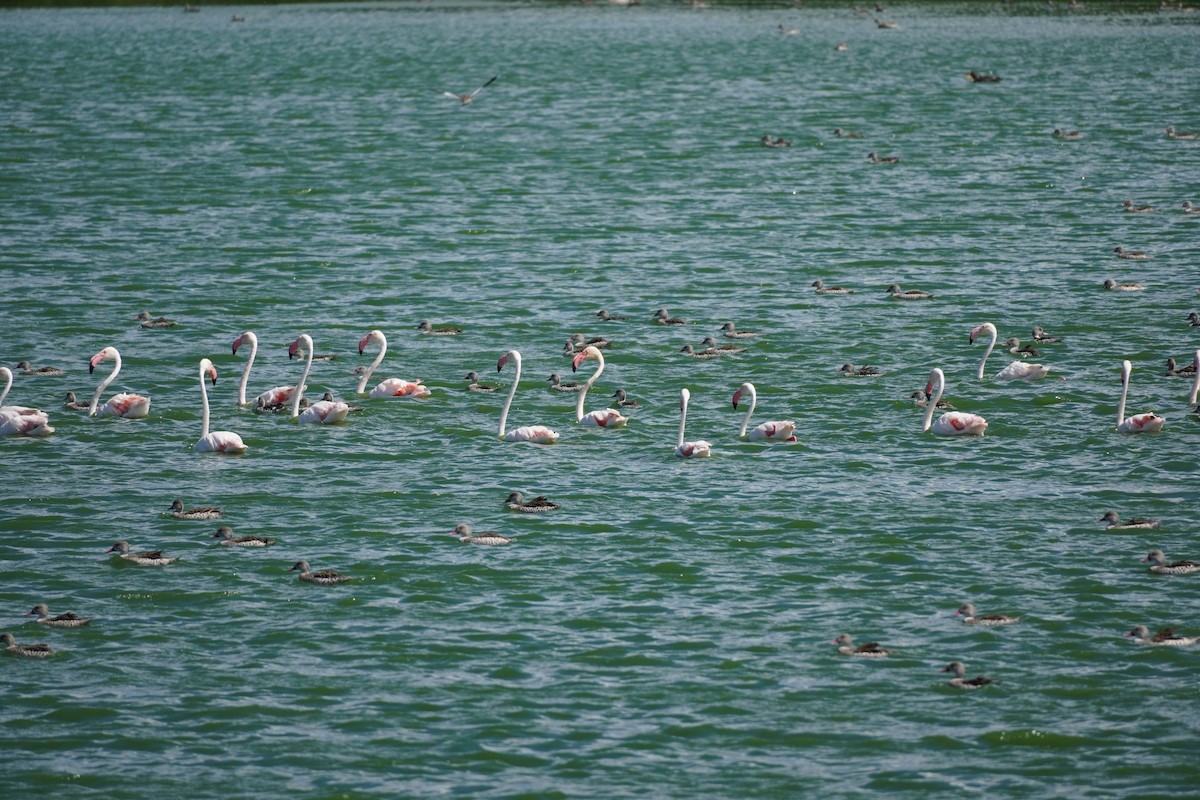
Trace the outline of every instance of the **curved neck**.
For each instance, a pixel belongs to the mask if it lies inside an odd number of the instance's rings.
[[[1200,393],[1200,350],[1195,350],[1193,365],[1196,371],[1196,375],[1190,393],[1188,403],[1190,405],[1195,405],[1197,402],[1197,398]]]
[[[688,404],[688,395],[685,393],[681,393],[681,414],[678,432],[677,448],[682,446],[684,442],[686,419]]]
[[[923,420],[923,432],[930,429],[932,422],[932,418],[938,402],[941,399],[944,388],[944,375],[940,369],[935,369],[932,377],[936,385],[935,391],[932,398],[928,399],[925,414]]]
[[[750,403],[741,425],[739,433],[739,438],[745,436],[752,415],[756,406],[756,388],[751,384],[747,383],[742,386],[749,393],[750,399]]]
[[[11,371],[6,369],[5,372],[5,386],[2,393],[0,391],[0,406],[3,406],[3,402],[10,390],[13,383],[13,375]]]
[[[993,326],[989,324],[987,327],[990,334],[990,340],[984,355],[979,364],[977,374],[977,379],[983,379],[985,366],[986,362],[993,351],[997,341],[998,335],[997,329]]]
[[[303,334],[299,337],[306,350],[306,361],[303,373],[293,393],[292,409],[291,418],[297,418],[299,414],[299,406],[305,387],[305,383],[310,370],[313,358],[313,344],[311,339],[307,334]]]
[[[256,356],[258,345],[256,336],[251,332],[245,332],[241,338],[248,339],[251,347],[247,362],[245,366],[239,387],[238,398],[238,405],[243,406],[247,405],[246,395],[249,375]]]
[[[1124,417],[1131,370],[1131,366],[1128,361],[1124,361],[1122,368],[1122,389],[1117,412],[1117,422],[1118,428],[1124,421]]]
[[[515,366],[515,372],[511,387],[503,407],[499,425],[498,438],[503,438],[506,431],[506,425],[509,412],[520,379],[522,368],[521,355],[515,351],[509,351]]]
[[[582,421],[584,403],[587,392],[597,380],[604,369],[605,364],[603,356],[597,349],[596,354],[598,364],[597,368],[593,374],[585,383],[579,394],[576,405],[576,419],[577,423]]]
[[[380,349],[376,357],[372,363],[360,378],[356,391],[357,395],[364,393],[366,385],[373,373],[382,361],[385,355],[387,347],[386,338],[381,335],[378,338]]]
[[[205,381],[205,368],[203,362],[200,367],[199,374],[200,386],[202,394],[202,429],[200,438],[203,439],[207,437],[209,433],[210,415],[209,403]]]
[[[98,402],[103,392],[115,379],[121,368],[122,362],[118,351],[114,350],[114,366],[111,372],[101,383],[97,388],[94,394],[89,407],[89,415],[94,416],[97,411]]]

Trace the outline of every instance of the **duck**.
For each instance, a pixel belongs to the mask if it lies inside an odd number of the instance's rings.
[[[563,382],[557,373],[552,373],[548,379],[551,390],[562,392],[579,392],[582,388],[581,384],[574,382]]]
[[[875,152],[873,151],[868,154],[867,159],[870,163],[877,164],[895,164],[900,162],[900,156],[880,156]]]
[[[479,383],[479,377],[478,373],[474,371],[470,371],[463,379],[469,382],[467,388],[468,391],[484,393],[491,393],[496,391],[496,387],[488,384],[483,384]]]
[[[28,360],[21,360],[16,365],[16,369],[21,370],[20,374],[23,376],[57,376],[64,375],[65,371],[59,368],[51,366],[46,366],[34,368]]]
[[[870,366],[864,366],[860,368],[855,368],[851,363],[845,363],[837,370],[847,376],[856,377],[878,377],[883,375],[884,373],[878,369]]]
[[[1118,513],[1114,510],[1107,510],[1104,515],[1096,521],[1107,522],[1106,530],[1151,529],[1158,529],[1161,523],[1157,520],[1139,518],[1135,518],[1122,522],[1119,517]]]
[[[1084,138],[1085,134],[1079,131],[1069,131],[1059,128],[1054,128],[1053,135],[1057,138],[1071,140],[1076,140]]]
[[[956,616],[962,616],[962,621],[966,624],[984,627],[991,627],[1004,626],[1018,623],[1022,617],[1003,614],[988,614],[980,615],[976,613],[975,606],[969,602],[965,602],[954,612]]]
[[[877,18],[873,18],[873,20],[879,29],[894,30],[900,28],[897,22],[881,20]]]
[[[1151,212],[1155,210],[1154,206],[1144,205],[1136,205],[1131,198],[1127,198],[1122,204],[1124,211],[1128,213],[1142,213]]]
[[[1038,350],[1029,345],[1022,346],[1020,340],[1015,337],[1011,337],[1003,343],[1010,353],[1016,355],[1023,355],[1033,357],[1038,357],[1042,354]]]
[[[1200,214],[1200,207],[1194,207],[1191,200],[1186,200],[1180,205],[1185,214]]]
[[[70,391],[66,393],[64,404],[65,409],[77,411],[83,411],[85,412],[89,410],[89,403],[78,401],[75,393]]]
[[[222,510],[218,507],[211,507],[207,506],[195,507],[184,509],[184,505],[182,500],[177,498],[173,500],[169,508],[170,515],[177,519],[200,520],[216,519],[222,517]]]
[[[890,284],[886,290],[886,293],[890,294],[892,299],[901,300],[919,300],[932,299],[934,295],[919,289],[902,290],[898,284]]]
[[[837,286],[826,287],[821,279],[817,279],[809,285],[815,289],[815,294],[820,295],[848,295],[853,294],[853,290]]]
[[[165,566],[177,561],[177,557],[164,556],[161,550],[147,551],[139,553],[131,553],[129,542],[120,539],[106,552],[118,554],[119,558],[140,566]]]
[[[910,396],[916,406],[920,408],[927,408],[928,399],[923,391],[918,390],[913,392]],[[934,408],[941,409],[953,410],[956,408],[950,403],[943,399],[939,399]]]
[[[747,348],[739,345],[729,344],[718,345],[714,337],[710,336],[706,336],[701,342],[701,346],[706,350],[715,350],[721,354],[734,354],[744,352]]]
[[[1144,558],[1140,560],[1144,563],[1155,562],[1148,568],[1153,574],[1184,575],[1200,572],[1200,562],[1189,560],[1183,560],[1167,563],[1164,552],[1160,549],[1154,549]]]
[[[1058,337],[1047,334],[1045,330],[1040,326],[1034,326],[1032,329],[1032,337],[1034,342],[1038,344],[1043,344],[1060,343],[1062,340]]]
[[[140,321],[142,329],[157,329],[174,327],[177,323],[174,320],[161,316],[154,319],[148,311],[141,311],[134,320]]]
[[[288,571],[299,571],[299,581],[325,586],[335,585],[350,581],[349,577],[332,570],[324,570],[313,572],[307,560],[299,560]]]
[[[973,70],[966,74],[966,78],[973,83],[999,83],[1003,79],[999,76],[994,74],[979,73]]]
[[[622,388],[618,388],[611,396],[617,398],[617,405],[623,407],[638,407],[639,405],[637,400],[628,399],[626,390]]]
[[[753,338],[762,335],[758,332],[746,331],[738,331],[732,321],[728,321],[723,323],[720,329],[727,338]]]
[[[623,321],[627,318],[624,316],[611,314],[607,309],[601,309],[595,315],[602,321]]]
[[[1168,376],[1187,377],[1194,377],[1197,371],[1195,362],[1183,367],[1178,367],[1174,358],[1167,358],[1167,370],[1165,374]]]
[[[965,678],[966,670],[965,665],[959,661],[954,661],[940,671],[944,673],[953,673],[954,677],[949,680],[948,684],[956,689],[973,690],[999,682],[982,675],[969,679]]]
[[[9,633],[2,633],[0,638],[9,654],[33,658],[45,658],[54,655],[55,652],[51,646],[45,643],[40,643],[24,645],[16,643],[14,637]]]
[[[670,316],[666,308],[660,308],[655,311],[653,318],[657,324],[664,325],[679,325],[686,324],[684,320],[680,318]]]
[[[545,496],[536,496],[527,501],[523,497],[522,493],[513,491],[509,494],[505,501],[505,505],[511,510],[521,513],[540,513],[561,509],[560,504],[551,501]]]
[[[1195,312],[1191,312],[1188,317],[1189,327],[1200,327],[1200,313]]]
[[[687,344],[679,351],[690,357],[701,359],[711,359],[720,357],[722,353],[714,348],[706,349],[697,351],[691,344]]]
[[[792,143],[791,141],[781,137],[774,138],[768,134],[762,136],[760,141],[764,147],[775,148],[791,147]]]
[[[1144,291],[1146,287],[1142,284],[1137,282],[1127,282],[1117,283],[1113,278],[1109,278],[1104,281],[1103,285],[1106,290],[1111,291],[1125,292]]]
[[[445,336],[462,334],[463,329],[451,326],[446,326],[434,328],[428,320],[423,320],[418,325],[416,329],[422,334],[426,335]]]
[[[1200,641],[1200,637],[1188,637],[1175,635],[1175,627],[1164,627],[1151,636],[1147,627],[1139,624],[1123,636],[1130,638],[1137,644],[1158,646],[1181,647],[1193,645]]]
[[[844,42],[840,42],[834,47],[835,51],[840,52],[846,52],[848,49],[848,45]]]
[[[779,33],[783,35],[798,35],[802,33],[802,29],[794,27],[785,27],[781,22],[778,26]]]
[[[331,403],[335,401],[333,393],[330,391],[326,391],[322,397],[322,401]],[[348,412],[359,412],[364,410],[364,407],[352,404],[346,404],[348,408]],[[304,405],[305,398],[301,397],[302,405]]]
[[[1117,246],[1112,251],[1120,258],[1128,260],[1147,260],[1151,257],[1148,253],[1141,251],[1133,251],[1127,250],[1122,246]]]
[[[599,349],[608,349],[611,345],[613,341],[602,337],[593,337],[589,339],[585,337],[582,333],[574,333],[568,340],[564,349],[572,355],[587,348],[589,346],[593,346]]]
[[[209,539],[219,539],[218,546],[247,547],[265,547],[275,544],[277,540],[269,537],[251,536],[244,536],[234,537],[232,529],[228,526],[219,526],[215,533],[211,535]]]
[[[877,658],[887,657],[892,654],[892,651],[882,647],[876,642],[870,642],[857,646],[853,645],[853,637],[846,633],[840,633],[830,644],[839,645],[838,652],[844,654],[858,657]]]
[[[841,128],[835,128],[833,132],[836,137],[843,138],[859,139],[863,138],[863,134],[859,132],[845,130]]]
[[[1165,129],[1165,133],[1168,138],[1187,140],[1196,139],[1199,135],[1193,132],[1179,131],[1174,128],[1174,126],[1169,126]]]
[[[48,627],[67,628],[74,628],[87,626],[91,622],[90,618],[82,617],[72,612],[68,612],[51,617],[47,604],[43,603],[37,603],[26,616],[38,616],[36,622]]]
[[[460,542],[485,546],[497,546],[512,543],[513,539],[495,532],[483,532],[473,535],[471,526],[467,524],[459,524],[450,535],[458,537]]]

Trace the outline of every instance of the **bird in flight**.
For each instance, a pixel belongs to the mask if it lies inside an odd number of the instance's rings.
[[[461,101],[462,106],[469,105],[480,91],[493,83],[499,76],[494,76],[481,86],[467,94],[458,94],[447,91],[443,92],[443,96]]]

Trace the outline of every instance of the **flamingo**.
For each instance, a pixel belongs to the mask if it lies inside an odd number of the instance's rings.
[[[503,407],[499,425],[498,438],[506,441],[525,442],[530,442],[542,444],[555,444],[558,440],[558,434],[548,427],[539,425],[533,426],[524,426],[506,433],[506,425],[509,412],[520,379],[522,367],[522,362],[520,352],[514,349],[509,351],[497,361],[497,372],[500,372],[507,362],[511,360],[515,365],[515,374],[510,390]]]
[[[681,415],[677,445],[674,452],[677,457],[684,458],[706,458],[711,456],[711,443],[703,440],[689,442],[685,442],[684,438],[687,410],[690,398],[690,391],[686,388],[682,388],[680,394],[680,403]]]
[[[210,377],[215,386],[217,375],[215,367],[208,358],[202,358],[199,363],[199,374],[202,397],[202,426],[201,437],[193,447],[198,452],[213,452],[239,454],[247,451],[247,446],[238,434],[227,431],[217,431],[209,432],[209,404],[205,382],[205,377]]]
[[[1037,365],[1015,360],[994,376],[996,380],[1006,381],[1011,380],[1033,381],[1043,379],[1050,372],[1050,367],[1045,365]],[[969,341],[972,345],[976,338],[985,333],[991,337],[986,351],[978,366],[977,378],[983,380],[985,365],[997,342],[998,335],[996,327],[990,322],[975,327],[970,333]]]
[[[258,342],[256,335],[250,331],[246,331],[232,342],[232,351],[235,355],[242,344],[250,344],[250,353],[243,372],[238,393],[238,406],[247,406],[246,394],[249,375],[257,354]],[[291,394],[295,390],[295,386],[278,386],[270,389],[256,397],[254,404],[255,410],[278,410],[286,405],[291,398]]]
[[[47,413],[39,409],[17,406],[3,406],[3,401],[9,392],[13,382],[13,374],[9,368],[0,366],[0,375],[5,381],[5,386],[0,396],[0,436],[16,435],[35,436],[48,436],[56,430],[50,425]]]
[[[109,399],[103,407],[97,408],[99,399],[103,392],[115,379],[121,370],[122,362],[120,354],[115,347],[108,346],[97,353],[89,361],[89,373],[93,372],[98,364],[107,360],[115,361],[113,370],[100,384],[94,394],[89,407],[89,416],[107,416],[111,415],[130,418],[143,418],[148,416],[151,399],[140,395],[127,393],[120,393]]]
[[[971,435],[984,435],[988,422],[981,416],[964,412],[950,411],[943,414],[932,426],[933,433],[942,436]],[[944,374],[940,368],[934,368],[931,372],[925,390],[927,402],[922,431],[929,431],[935,408],[943,393],[945,380]],[[932,391],[936,383],[936,392]]]
[[[1123,360],[1121,377],[1122,385],[1122,390],[1117,413],[1117,431],[1123,433],[1160,432],[1166,420],[1152,413],[1136,414],[1125,419],[1124,414],[1130,377],[1132,369],[1131,363],[1127,360]]]
[[[765,440],[770,441],[782,441],[793,442],[797,441],[794,432],[796,425],[794,421],[774,421],[761,423],[747,434],[747,426],[756,407],[757,396],[755,386],[751,383],[747,382],[742,384],[733,395],[732,402],[735,411],[743,395],[748,394],[750,399],[750,403],[742,422],[739,432],[739,438],[747,438],[751,441]]]
[[[1189,394],[1188,405],[1195,406],[1197,403],[1197,398],[1200,393],[1200,349],[1197,349],[1194,354],[1193,366],[1195,374],[1195,378]]]
[[[623,427],[628,423],[628,418],[622,415],[618,410],[610,408],[593,411],[584,416],[583,407],[587,392],[597,380],[605,368],[605,361],[602,353],[596,346],[590,345],[574,356],[572,363],[573,371],[586,359],[595,359],[598,363],[597,369],[589,379],[584,384],[579,394],[576,406],[576,422],[582,425],[609,428],[618,428]]]
[[[323,400],[310,404],[301,415],[299,409],[303,391],[313,360],[313,341],[307,334],[301,334],[289,347],[289,359],[295,356],[300,346],[306,350],[307,358],[303,374],[292,397],[292,418],[298,418],[301,423],[309,424],[313,423],[332,424],[344,422],[351,408],[344,402]]]
[[[394,378],[390,378],[381,382],[370,391],[370,398],[422,398],[430,396],[431,392],[420,380],[410,381]],[[361,355],[369,343],[379,343],[380,349],[374,361],[361,375],[356,391],[359,395],[364,393],[367,382],[386,354],[387,340],[382,331],[376,329],[371,331],[359,341],[359,355]]]

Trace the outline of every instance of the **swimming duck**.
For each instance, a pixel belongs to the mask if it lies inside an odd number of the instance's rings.
[[[994,74],[983,74],[972,70],[966,74],[967,79],[973,83],[999,83],[1003,79],[999,76]]]
[[[552,373],[547,380],[549,381],[551,390],[562,392],[579,392],[582,388],[581,384],[574,382],[562,382],[560,376],[556,373]]]
[[[488,546],[495,546],[512,543],[513,539],[494,532],[482,532],[474,535],[470,525],[464,524],[458,524],[451,535],[458,537],[459,542]]]
[[[91,619],[78,616],[73,611],[51,617],[48,607],[45,603],[37,603],[26,616],[38,616],[37,623],[50,627],[67,628],[74,628],[86,626],[90,623]]]
[[[777,148],[790,147],[792,142],[781,137],[779,138],[772,138],[769,134],[763,136],[760,141],[764,147]]]
[[[1194,362],[1184,367],[1178,368],[1174,358],[1168,358],[1166,376],[1192,377],[1196,375],[1196,366]]]
[[[1106,290],[1110,291],[1127,292],[1142,291],[1146,288],[1143,284],[1135,282],[1129,282],[1117,283],[1113,278],[1109,278],[1104,281],[1103,285]]]
[[[1015,624],[1021,620],[1020,616],[1016,616],[1001,614],[992,614],[978,615],[973,603],[965,602],[956,610],[955,615],[964,617],[962,621],[966,624],[988,627],[1003,626]]]
[[[840,52],[844,52],[848,50],[848,45],[844,42],[839,42],[835,47],[835,51]]]
[[[1052,134],[1057,138],[1071,140],[1083,139],[1085,134],[1079,131],[1066,131],[1060,128],[1055,128]]]
[[[593,346],[599,349],[606,349],[612,344],[611,340],[601,337],[593,337],[589,339],[585,338],[582,333],[574,333],[568,340],[564,349],[572,354],[584,350],[589,346]]]
[[[857,377],[878,377],[884,374],[876,368],[869,366],[864,366],[860,368],[855,368],[852,364],[846,363],[841,366],[838,371],[848,376]]]
[[[627,399],[626,389],[619,388],[613,393],[612,397],[618,398],[617,405],[623,407],[637,407],[639,404],[637,400],[633,400]]]
[[[1194,207],[1192,201],[1186,200],[1180,205],[1185,214],[1200,214],[1200,207]]]
[[[429,321],[425,320],[418,323],[417,330],[422,334],[440,336],[457,335],[463,332],[461,328],[449,326],[434,328]]]
[[[624,316],[610,314],[606,309],[602,309],[595,314],[602,321],[622,321],[626,319]]]
[[[1034,326],[1032,330],[1032,337],[1034,342],[1040,344],[1060,343],[1062,341],[1060,338],[1047,334],[1045,330],[1040,326]]]
[[[876,642],[870,642],[857,646],[853,646],[853,637],[846,633],[840,633],[830,644],[839,645],[838,652],[844,654],[858,657],[877,658],[887,657],[893,652],[882,647]]]
[[[209,539],[220,539],[218,545],[223,546],[246,547],[265,547],[275,544],[277,540],[273,538],[254,536],[245,536],[235,537],[231,528],[227,526],[219,526]]]
[[[1120,258],[1130,260],[1147,260],[1151,257],[1148,253],[1141,251],[1131,251],[1127,250],[1121,246],[1117,246],[1112,251]]]
[[[864,137],[860,132],[849,131],[839,128],[834,128],[834,135],[840,138],[846,138],[859,139]]]
[[[761,335],[760,333],[748,331],[736,331],[733,321],[727,321],[719,328],[727,338],[753,338]]]
[[[141,327],[145,329],[156,329],[174,327],[177,323],[173,320],[167,318],[162,315],[154,319],[148,311],[142,311],[134,319],[141,322]]]
[[[8,653],[20,656],[34,658],[45,658],[54,655],[54,651],[48,644],[42,643],[23,645],[16,643],[13,636],[7,632],[0,635],[0,640],[5,646]]]
[[[821,279],[812,282],[810,286],[814,288],[817,295],[846,295],[853,294],[853,290],[848,289],[838,286],[826,287]]]
[[[920,408],[927,408],[928,399],[923,391],[918,390],[913,392],[910,396],[916,406]],[[936,403],[935,408],[952,410],[956,408],[946,400],[940,399]]]
[[[178,558],[164,556],[161,550],[147,551],[139,553],[131,553],[129,543],[123,540],[117,542],[106,552],[118,554],[121,559],[140,566],[163,566],[173,563]]]
[[[1169,126],[1165,129],[1165,133],[1168,138],[1177,139],[1183,139],[1188,140],[1197,138],[1198,134],[1192,132],[1178,131],[1173,126]]]
[[[898,284],[892,284],[886,289],[886,293],[890,294],[892,299],[903,300],[917,300],[932,299],[934,295],[919,289],[902,290]]]
[[[545,496],[537,496],[525,501],[521,492],[511,492],[505,501],[505,505],[511,510],[521,513],[540,513],[560,509],[560,504],[551,501]]]
[[[1175,635],[1175,627],[1162,628],[1151,636],[1147,627],[1139,624],[1123,636],[1133,639],[1134,643],[1148,645],[1177,647],[1190,646],[1196,643],[1200,638],[1179,636]]]
[[[666,308],[658,308],[655,312],[653,317],[656,323],[662,325],[679,325],[686,324],[683,319],[676,317],[671,317]]]
[[[496,387],[486,384],[479,383],[479,375],[474,371],[470,371],[463,379],[469,382],[467,388],[468,391],[487,393],[496,392]]]
[[[898,23],[890,21],[886,21],[873,18],[873,20],[879,29],[894,30],[899,29]]]
[[[16,369],[21,370],[21,376],[56,376],[65,374],[64,370],[51,366],[47,366],[34,368],[28,360],[21,360],[16,365]]]
[[[998,682],[984,676],[979,676],[969,679],[965,678],[965,665],[959,661],[954,661],[941,670],[944,673],[953,673],[954,677],[948,682],[951,687],[967,690],[977,689],[987,685],[996,683]]]
[[[168,511],[172,517],[177,519],[198,520],[216,519],[222,517],[222,510],[218,507],[194,507],[185,510],[182,499],[174,499]]]
[[[1128,213],[1141,213],[1150,212],[1156,209],[1152,206],[1146,205],[1136,206],[1131,198],[1127,198],[1122,204],[1124,211]]]
[[[802,33],[802,29],[794,27],[785,27],[782,23],[778,25],[778,32],[783,35],[797,35]]]
[[[1200,562],[1189,560],[1183,560],[1167,563],[1164,552],[1159,549],[1153,549],[1141,562],[1155,562],[1149,569],[1153,574],[1186,575],[1200,571]]]
[[[79,402],[74,392],[67,392],[65,398],[64,407],[70,410],[81,411],[88,411],[90,406],[87,402]]]
[[[1161,523],[1157,520],[1139,518],[1135,518],[1122,522],[1115,510],[1108,510],[1104,514],[1098,521],[1107,522],[1106,530],[1147,529],[1157,529]]]
[[[867,159],[870,163],[877,164],[895,164],[900,162],[900,156],[878,156],[876,152],[873,151],[868,154]]]
[[[1009,352],[1015,355],[1024,355],[1032,357],[1038,357],[1041,355],[1039,351],[1031,346],[1027,345],[1022,346],[1020,340],[1014,337],[1011,337],[1003,343],[1007,347]]]
[[[324,586],[329,586],[351,581],[349,577],[332,570],[312,571],[308,562],[304,560],[299,560],[288,570],[300,572],[298,580]]]
[[[714,350],[721,354],[734,354],[744,352],[747,348],[738,345],[730,344],[726,344],[718,345],[714,337],[710,336],[706,336],[701,342],[701,346],[706,350]]]
[[[714,348],[697,351],[691,344],[687,344],[679,351],[691,357],[701,359],[711,359],[720,357],[722,353]]]
[[[1200,313],[1195,312],[1191,312],[1188,317],[1189,325],[1192,327],[1200,327]]]

